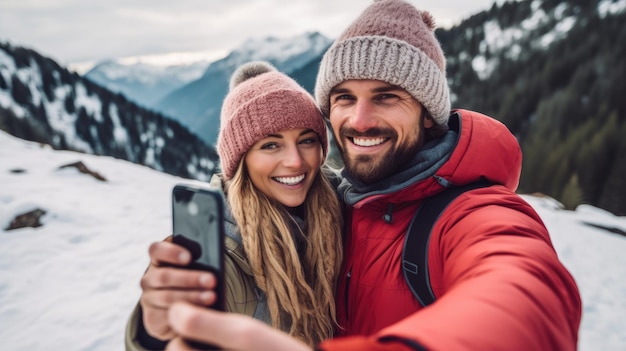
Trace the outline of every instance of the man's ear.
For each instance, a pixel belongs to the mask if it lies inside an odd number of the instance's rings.
[[[425,128],[432,128],[434,125],[435,124],[433,119],[428,112],[424,114],[424,119],[423,124]]]
[[[422,127],[427,129],[431,128],[435,125],[434,120],[431,115],[428,111],[424,106],[424,105],[420,103],[421,109],[422,109],[421,114],[422,121],[423,125],[424,126]]]
[[[424,128],[431,128],[435,125],[435,121],[427,115],[425,119],[424,117]]]

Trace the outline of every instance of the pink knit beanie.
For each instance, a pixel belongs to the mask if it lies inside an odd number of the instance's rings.
[[[416,9],[413,5],[400,0],[380,0],[373,3],[353,22],[333,44],[323,57],[318,74],[315,91],[317,101],[323,113],[328,116],[329,112],[329,93],[332,88],[344,81],[352,79],[370,79],[383,81],[403,88],[424,105],[438,124],[446,124],[450,111],[449,91],[445,70],[445,59],[441,46],[434,35],[435,23],[430,13]]]
[[[217,147],[223,174],[227,180],[232,178],[244,154],[257,142],[270,134],[297,128],[306,128],[315,131],[319,136],[325,158],[327,154],[328,142],[326,125],[322,115],[311,95],[295,81],[266,62],[260,61],[245,64],[239,67],[233,74],[230,81],[230,90],[223,103],[221,113],[221,124],[217,142]]]

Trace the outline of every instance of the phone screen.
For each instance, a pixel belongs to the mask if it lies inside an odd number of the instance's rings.
[[[186,185],[179,184],[175,186],[172,193],[173,223],[174,242],[187,248],[192,253],[192,262],[188,267],[192,269],[208,270],[214,273],[217,279],[217,303],[210,308],[224,310],[224,295],[223,291],[224,271],[224,217],[223,213],[224,209],[222,195],[217,191]]]

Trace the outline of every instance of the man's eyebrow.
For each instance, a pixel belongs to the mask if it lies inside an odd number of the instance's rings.
[[[372,92],[377,93],[385,92],[398,91],[402,91],[406,90],[400,87],[401,86],[393,85],[388,85],[384,86],[378,87],[372,90]]]
[[[350,93],[350,90],[346,88],[341,88],[335,87],[331,89],[329,95],[338,94]]]
[[[372,93],[393,92],[391,91],[402,91],[406,90],[400,87],[401,86],[393,85],[387,85],[383,86],[377,87],[371,90]],[[346,88],[336,87],[331,89],[330,94],[331,95],[336,94],[340,94],[351,93],[351,90]]]

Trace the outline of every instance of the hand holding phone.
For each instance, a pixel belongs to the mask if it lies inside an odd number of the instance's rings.
[[[224,280],[224,209],[222,194],[216,191],[189,185],[178,184],[172,190],[173,242],[186,248],[191,252],[192,261],[187,268],[210,271],[215,275],[217,283],[215,290],[218,300],[209,308],[225,311]],[[194,347],[205,349],[218,349],[213,346],[193,343]]]

